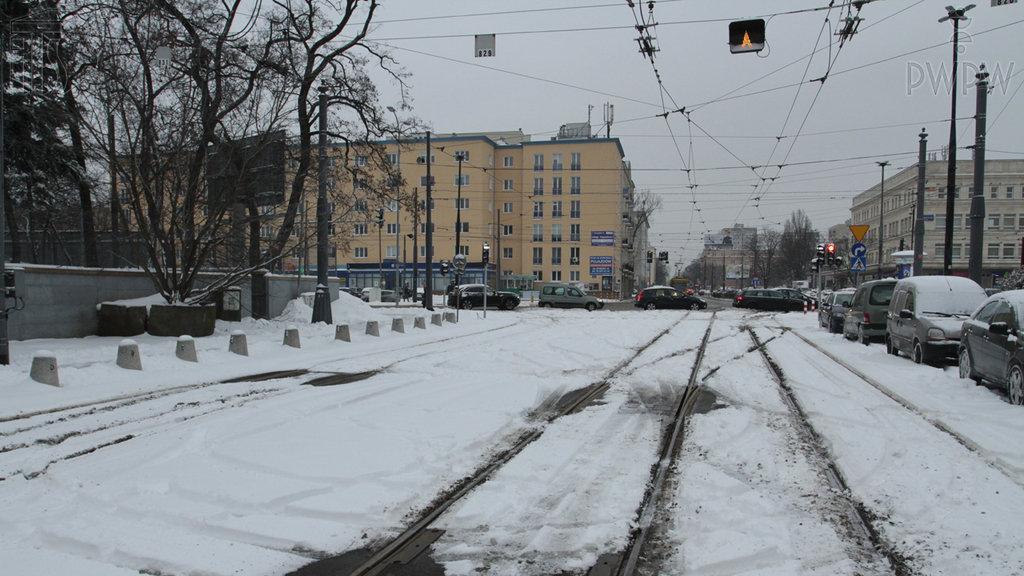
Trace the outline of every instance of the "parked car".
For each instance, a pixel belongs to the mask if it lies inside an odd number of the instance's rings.
[[[683,309],[698,310],[707,308],[707,302],[693,295],[681,292],[669,286],[652,286],[645,289],[638,294],[634,304],[638,307],[648,310],[661,309]]]
[[[830,333],[838,334],[842,332],[846,313],[852,301],[855,291],[852,289],[844,289],[835,292],[831,292],[823,296],[818,312],[819,326],[827,328]]]
[[[394,303],[399,301],[399,297],[397,293],[391,290],[382,290],[380,292],[380,302]],[[360,297],[365,302],[369,302],[369,289],[364,288]]]
[[[856,340],[867,346],[872,339],[883,339],[885,335],[887,314],[893,291],[897,281],[891,278],[864,282],[858,287],[845,317],[843,328],[843,334],[847,339]]]
[[[1010,402],[1017,405],[1024,404],[1024,340],[1021,331],[1024,321],[1024,289],[1001,292],[989,297],[963,325],[958,354],[959,373],[961,378],[969,378],[980,384],[983,380],[1005,387]]]
[[[906,353],[917,363],[957,358],[963,323],[988,297],[983,288],[971,279],[953,276],[921,276],[900,280],[895,286],[888,312],[885,338],[887,351],[891,354]]]
[[[777,290],[771,289],[746,289],[734,297],[733,306],[762,310],[785,311],[802,311],[804,307],[804,300],[791,297]]]
[[[791,298],[805,300],[809,306],[817,302],[816,298],[803,292],[800,290],[793,288],[774,288],[774,290],[781,292]]]
[[[464,309],[483,308],[485,292],[487,300],[486,306],[506,310],[513,310],[520,304],[521,300],[519,296],[510,292],[498,292],[482,284],[467,284],[459,286],[448,295],[448,305]]]
[[[349,294],[357,298],[362,298],[362,290],[358,288],[352,287],[340,287],[338,292]]]
[[[586,294],[580,289],[570,284],[558,283],[549,283],[543,287],[540,294],[538,307],[547,307],[584,308],[591,311],[605,307],[603,300]]]

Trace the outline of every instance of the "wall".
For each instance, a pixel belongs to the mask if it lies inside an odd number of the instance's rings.
[[[20,298],[17,303],[20,310],[12,310],[8,317],[8,339],[23,340],[42,338],[76,338],[97,334],[97,305],[104,302],[145,297],[157,293],[151,280],[142,270],[97,269],[19,264],[7,264],[7,270],[15,271],[17,293]],[[268,275],[268,307],[270,318],[280,315],[289,301],[299,297],[301,292],[314,292],[317,278],[273,275]],[[251,283],[247,280],[241,284],[242,316],[251,316]],[[331,278],[329,285],[332,301],[337,299],[341,281]],[[201,276],[199,283],[210,282],[217,277],[212,274]],[[15,302],[8,299],[8,306],[13,306]]]

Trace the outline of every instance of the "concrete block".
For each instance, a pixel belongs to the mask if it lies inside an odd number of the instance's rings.
[[[416,317],[414,320],[414,328],[422,329],[426,329],[426,321],[424,317]]]
[[[443,322],[442,321],[442,315],[439,313],[434,313],[436,314],[432,314],[431,321],[432,324],[438,326],[442,326]]]
[[[368,335],[380,337],[379,330],[379,325],[377,321],[368,321],[366,327],[365,333]]]
[[[394,332],[405,333],[404,324],[404,318],[393,318],[391,330]]]
[[[194,339],[190,336],[184,335],[179,337],[176,346],[176,357],[183,360],[191,362],[198,362],[195,343]]]
[[[301,349],[299,332],[296,326],[292,325],[288,325],[285,331],[283,345]]]
[[[146,306],[127,306],[108,303],[102,303],[98,310],[98,336],[119,336],[123,337],[134,336],[145,333],[146,329],[147,311]]]
[[[236,330],[231,334],[229,344],[229,352],[240,355],[248,356],[246,334],[240,330]]]
[[[119,345],[116,363],[119,367],[132,370],[142,370],[141,359],[138,346],[134,340],[128,339],[123,339]]]
[[[351,342],[350,329],[347,324],[336,325],[336,331],[335,340],[341,340],[347,342]]]
[[[445,321],[451,323],[456,323],[458,322],[457,318],[457,314],[454,312],[446,312],[445,315]]]
[[[34,354],[30,372],[30,378],[35,381],[60,388],[56,357],[53,352],[45,350],[39,350]]]

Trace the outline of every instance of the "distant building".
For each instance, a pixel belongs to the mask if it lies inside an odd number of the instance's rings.
[[[750,242],[756,239],[757,229],[752,227],[746,227],[742,224],[735,224],[734,226],[720,230],[718,234],[704,234],[704,251],[701,257],[703,273],[702,286],[714,289],[723,287],[741,289],[752,285],[755,281],[752,274],[753,261],[752,252],[748,248]]]

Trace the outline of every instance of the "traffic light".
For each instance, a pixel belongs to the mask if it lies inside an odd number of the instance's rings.
[[[482,263],[485,264],[489,263],[490,249],[489,244],[485,242],[483,245],[482,256]]]
[[[669,252],[667,251],[662,251],[664,252],[659,252],[659,260],[663,262],[668,262],[669,260]]]
[[[377,222],[379,226],[383,226],[384,220],[384,208],[378,208],[376,211],[377,218]]]
[[[653,263],[653,251],[648,251],[647,254],[647,260],[646,260],[648,264]]]
[[[822,259],[816,257],[811,260],[810,271],[813,272],[818,272],[822,263]]]
[[[826,261],[827,265],[831,266],[835,266],[836,262],[835,245],[830,242],[826,247]]]
[[[748,20],[731,22],[729,26],[729,41],[731,53],[737,53],[758,52],[763,49],[766,41],[765,34],[765,20],[761,19]]]
[[[439,262],[440,270],[443,275],[447,275],[449,271],[451,266],[451,262],[447,260],[443,260]]]
[[[818,260],[819,264],[825,262],[825,244],[818,244],[817,247],[816,257]]]

